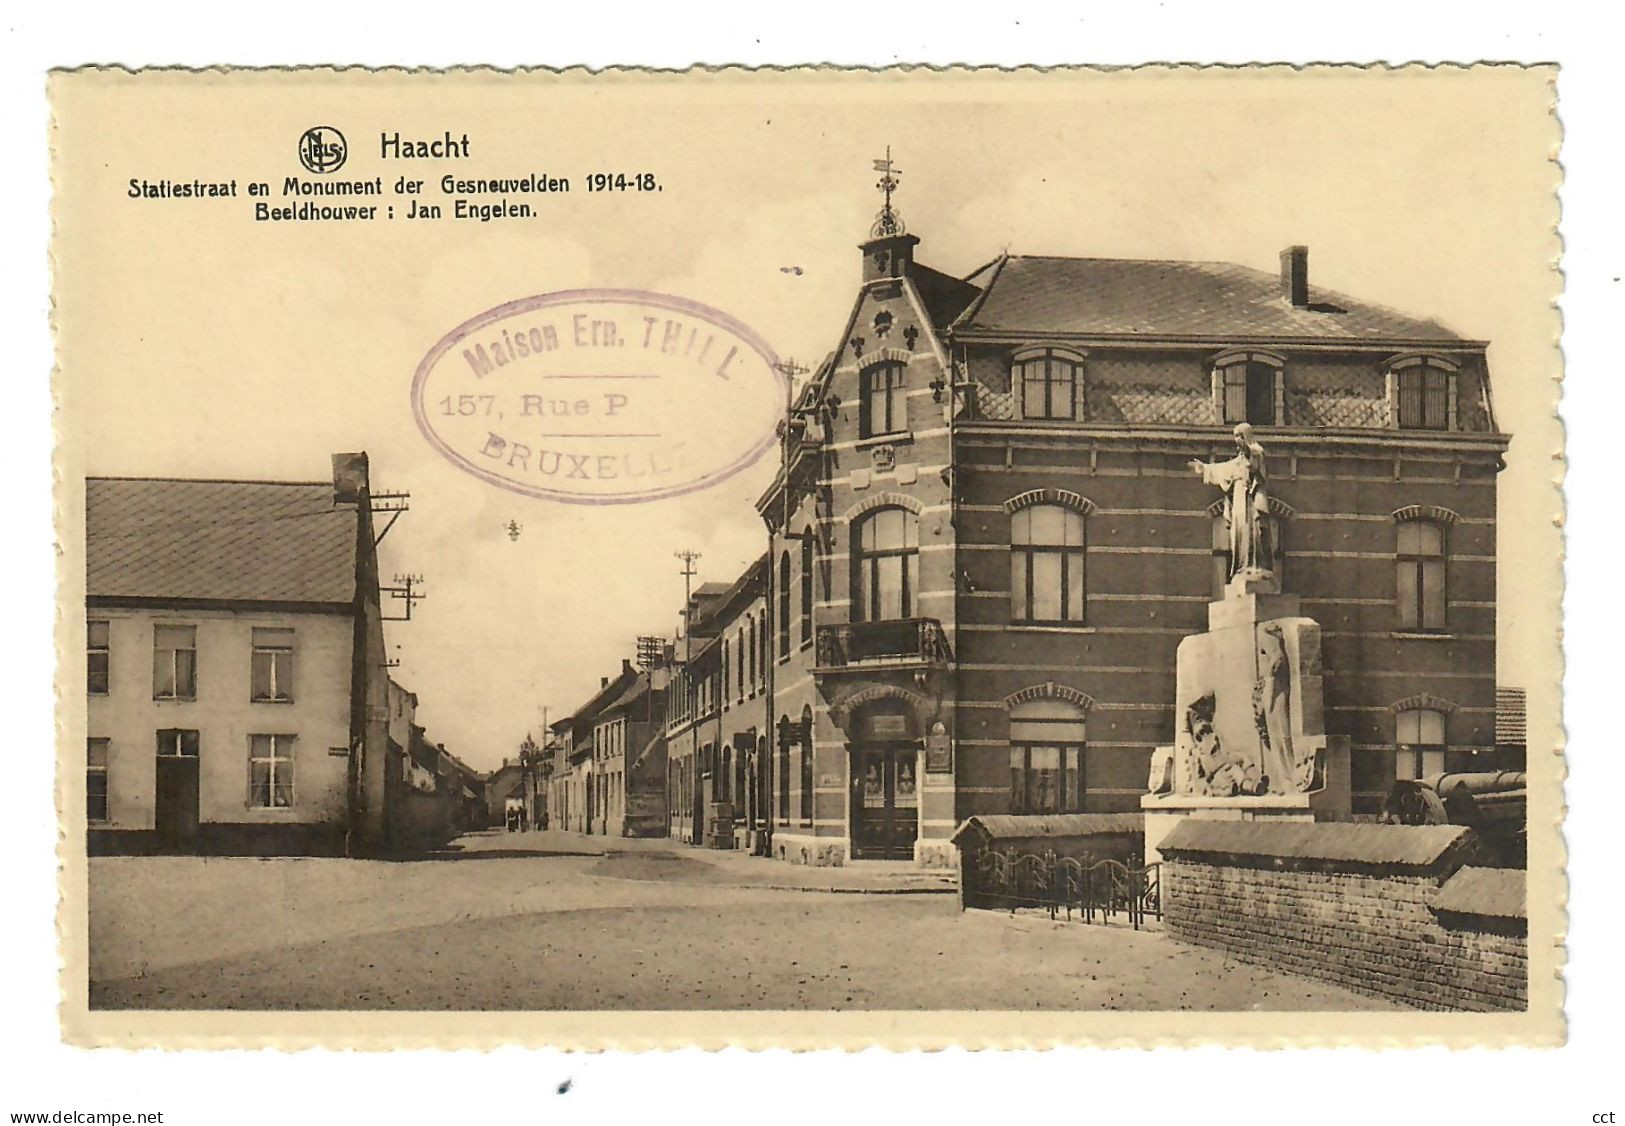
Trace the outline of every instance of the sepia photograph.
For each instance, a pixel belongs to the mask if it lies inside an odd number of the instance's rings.
[[[51,74],[63,1034],[71,1043],[152,1046],[471,1044],[977,1047],[1026,1042],[1547,1045],[1562,1041],[1561,535],[1555,70],[1552,66],[686,71],[61,70]]]

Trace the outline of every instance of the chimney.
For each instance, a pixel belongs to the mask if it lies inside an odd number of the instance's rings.
[[[365,452],[341,453],[332,455],[332,463],[335,503],[360,503],[369,486],[368,473],[368,459]]]
[[[622,675],[632,674],[633,670],[630,659],[624,658],[622,660]]]
[[[609,684],[609,677],[603,676],[601,679],[601,690],[607,688]]]
[[[1308,281],[1308,247],[1295,244],[1280,252],[1281,284],[1282,295],[1296,308],[1307,308],[1309,304]]]

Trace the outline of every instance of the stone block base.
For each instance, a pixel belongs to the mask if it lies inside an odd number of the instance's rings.
[[[915,845],[915,861],[918,866],[925,869],[954,870],[958,867],[957,849],[948,839],[926,839],[917,841]]]
[[[809,834],[798,834],[777,830],[772,837],[773,858],[791,863],[822,867],[845,867],[848,854],[848,841],[844,838],[819,837]]]

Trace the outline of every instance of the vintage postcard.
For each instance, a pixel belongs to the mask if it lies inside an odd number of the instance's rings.
[[[673,1047],[1556,1044],[1562,1040],[1561,475],[1556,68],[1456,67],[583,71],[77,70],[52,75],[63,1035],[84,1045]]]

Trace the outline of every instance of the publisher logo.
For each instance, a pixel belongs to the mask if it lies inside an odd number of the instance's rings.
[[[328,126],[317,126],[306,130],[300,137],[298,151],[301,162],[308,171],[319,174],[334,172],[343,166],[347,157],[347,145],[343,134],[335,128]]]

